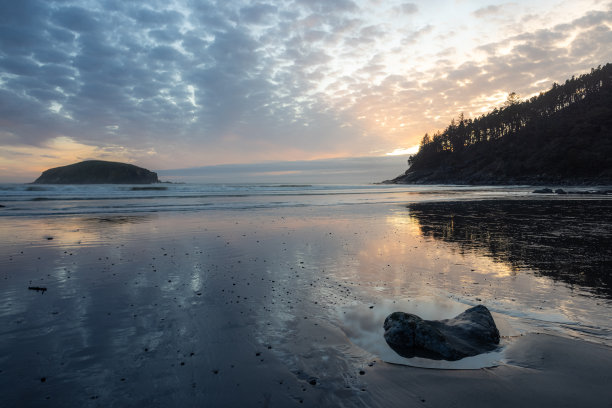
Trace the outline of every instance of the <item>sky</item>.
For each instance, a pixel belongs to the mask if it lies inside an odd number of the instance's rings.
[[[405,155],[384,155],[386,156],[354,157],[309,160],[277,161],[254,163],[217,165],[195,167],[183,169],[159,170],[158,175],[160,180],[173,182],[198,183],[271,183],[294,184],[364,184],[379,183],[393,178],[405,172],[407,165]]]
[[[225,165],[377,157],[412,152],[424,135],[443,128],[460,113],[473,118],[501,105],[511,91],[528,98],[570,77],[612,61],[612,2],[608,0],[520,0],[508,2],[453,0],[404,1],[386,0],[276,0],[261,1],[165,0],[131,1],[123,0],[24,0],[0,2],[0,182],[31,180],[43,170],[87,159],[125,161],[155,170],[164,170]]]

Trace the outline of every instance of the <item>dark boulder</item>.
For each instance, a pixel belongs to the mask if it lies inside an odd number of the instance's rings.
[[[146,169],[130,164],[97,160],[89,160],[65,166],[50,169],[43,172],[42,175],[33,183],[40,184],[150,184],[159,182],[157,174]]]
[[[499,333],[492,316],[488,309],[483,304],[468,309],[452,319],[440,320],[424,320],[415,315],[401,312],[394,312],[385,319],[384,326],[385,331],[384,336],[390,347],[400,355],[407,358],[418,357],[455,361],[465,357],[476,355],[496,349],[500,339]]]
[[[541,189],[537,189],[533,191],[533,193],[538,194],[552,194],[553,192],[553,190],[549,188],[543,188]]]

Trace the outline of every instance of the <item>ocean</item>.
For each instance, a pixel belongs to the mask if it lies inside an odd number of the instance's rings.
[[[443,186],[411,186],[372,184],[350,185],[302,184],[168,184],[150,185],[56,185],[0,184],[0,205],[5,205],[0,212],[0,217],[56,216],[86,214],[105,214],[227,210],[245,210],[266,208],[382,204],[439,200],[463,200],[493,198],[513,198],[530,195],[532,189],[523,186],[503,187]]]

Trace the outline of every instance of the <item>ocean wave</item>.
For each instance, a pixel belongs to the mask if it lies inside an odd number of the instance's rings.
[[[454,199],[497,196],[506,197],[510,194],[528,194],[530,189],[469,187],[463,186],[406,186],[384,185],[323,185],[301,184],[170,184],[162,186],[114,185],[55,185],[33,186],[25,185],[0,185],[0,216],[49,216],[123,212],[127,213],[138,212],[199,211],[215,209],[242,210],[283,207],[323,206],[401,203],[452,197]]]

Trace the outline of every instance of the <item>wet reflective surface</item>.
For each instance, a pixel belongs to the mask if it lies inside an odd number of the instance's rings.
[[[494,203],[462,212],[456,210],[450,227],[441,203],[406,208],[405,204],[293,208],[160,214],[3,218],[0,228],[0,388],[7,406],[333,406],[371,406],[386,400],[377,388],[369,389],[370,376],[383,361],[406,365],[443,368],[476,368],[504,364],[505,345],[521,342],[521,334],[545,331],[611,345],[611,301],[592,278],[562,278],[545,272],[545,264],[529,260],[539,240],[537,230],[518,222],[539,210],[533,208],[518,215]],[[503,336],[501,351],[455,362],[454,366],[400,357],[389,348],[383,338],[383,319],[393,311],[413,312],[427,319],[449,318],[479,302],[489,307]],[[610,235],[605,224],[598,234],[596,224],[607,216],[588,218],[586,210],[572,216],[589,220],[586,241],[593,243]],[[582,271],[600,270],[584,256],[574,261]],[[461,239],[473,225],[480,225],[478,239]],[[596,253],[578,243],[568,248],[577,253]],[[507,214],[517,219],[508,231],[503,228]],[[575,259],[557,248],[553,259]],[[27,289],[33,286],[47,288],[43,293]],[[499,250],[504,239],[512,250]],[[490,207],[496,216],[479,214]],[[594,202],[603,212],[608,204]],[[530,244],[523,250],[516,242]]]
[[[458,245],[462,251],[472,251],[505,263],[518,273],[525,270],[532,270],[537,274],[584,288],[598,295],[612,299],[612,200],[582,200],[509,200],[505,201],[482,201],[427,203],[415,203],[408,206],[410,217],[417,221],[422,235]]]

